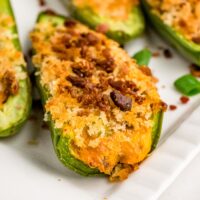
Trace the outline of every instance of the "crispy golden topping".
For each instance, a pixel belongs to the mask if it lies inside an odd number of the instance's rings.
[[[50,92],[50,96],[45,106],[46,112],[50,114],[55,123],[56,127],[62,129],[63,134],[71,138],[71,153],[76,157],[91,167],[98,168],[102,173],[111,174],[117,163],[123,163],[123,166],[132,165],[118,173],[119,177],[132,171],[135,165],[146,157],[151,148],[151,137],[153,122],[152,116],[158,113],[162,107],[160,99],[151,77],[139,70],[137,65],[117,43],[108,39],[103,35],[90,30],[77,22],[67,21],[65,25],[57,26],[50,22],[39,22],[31,34],[33,46],[37,53],[33,57],[33,61],[38,70],[36,73],[41,76],[40,83]]]
[[[98,15],[105,17],[108,17],[112,19],[119,20],[127,20],[132,9],[134,5],[138,5],[139,1],[137,0],[107,0],[103,2],[99,0],[89,0],[91,1],[85,0],[73,0],[74,5],[82,9],[86,8],[90,8]]]
[[[155,13],[159,15],[166,24],[173,27],[179,32],[183,34],[187,39],[192,41],[195,43],[200,44],[200,1],[198,0],[162,0],[164,1],[158,0],[148,0],[148,1],[153,8]]]
[[[24,65],[24,62],[23,57],[20,51],[16,50],[15,45],[14,47],[13,41],[16,37],[16,35],[12,33],[10,29],[14,26],[14,24],[13,19],[9,16],[1,14],[0,15],[0,109],[7,100],[10,95],[17,95],[19,86],[18,81],[19,79],[23,79],[25,75],[21,70],[21,69],[20,65]]]

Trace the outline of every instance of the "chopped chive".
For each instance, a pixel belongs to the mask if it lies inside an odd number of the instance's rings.
[[[187,96],[192,96],[197,94],[200,93],[200,83],[194,76],[190,75],[185,75],[177,79],[174,83],[175,86],[177,90],[178,90],[183,94]]]
[[[135,54],[132,58],[134,58],[137,62],[139,65],[143,65],[148,66],[149,63],[152,56],[152,52],[151,54],[150,50],[146,49],[144,49],[140,51]]]

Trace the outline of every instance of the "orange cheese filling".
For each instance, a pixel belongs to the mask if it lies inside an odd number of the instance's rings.
[[[155,13],[160,16],[163,21],[170,26],[172,26],[176,30],[182,34],[189,40],[193,41],[195,43],[200,44],[200,1],[198,0],[162,0],[164,1],[158,0],[147,0],[154,10]]]
[[[33,57],[34,64],[38,69],[37,73],[40,77],[40,84],[50,92],[50,96],[45,105],[46,113],[50,113],[56,127],[62,130],[63,136],[71,138],[70,148],[72,155],[92,168],[98,168],[101,172],[111,175],[111,180],[122,179],[126,178],[131,171],[135,170],[137,166],[148,154],[151,148],[152,142],[151,138],[153,122],[152,116],[158,113],[162,108],[161,101],[151,76],[147,76],[139,69],[137,65],[117,43],[107,38],[103,35],[90,30],[86,27],[74,21],[66,21],[64,25],[55,26],[50,22],[39,22],[31,34],[31,37],[36,54]]]
[[[93,0],[89,1],[85,0],[73,0],[74,5],[81,8],[85,8],[88,7],[92,9],[97,15],[101,16],[106,17],[117,20],[127,20],[131,11],[133,7],[133,6],[138,5],[139,1],[137,0],[105,0],[107,1]]]

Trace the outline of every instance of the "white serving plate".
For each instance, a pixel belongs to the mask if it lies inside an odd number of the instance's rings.
[[[170,104],[177,104],[179,108],[175,111],[168,111],[165,115],[162,135],[158,147],[148,159],[144,161],[139,170],[130,175],[129,179],[121,183],[110,183],[104,178],[85,178],[65,168],[58,160],[53,149],[49,131],[41,128],[42,120],[42,111],[36,111],[37,115],[37,120],[29,120],[20,133],[13,137],[1,140],[0,143],[0,199],[5,200],[11,200],[15,199],[26,200],[46,199],[51,200],[57,199],[84,200],[102,200],[106,198],[109,200],[142,200],[157,199],[182,170],[200,150],[200,125],[199,121],[200,117],[200,96],[193,97],[187,105],[181,105],[179,101],[180,95],[173,87],[173,83],[175,79],[189,72],[189,62],[172,50],[173,55],[173,59],[167,59],[163,55],[152,59],[150,66],[155,74],[159,79],[158,87],[163,100]],[[28,35],[34,24],[38,14],[41,9],[37,0],[13,0],[12,2],[18,24],[18,27],[24,52],[26,53],[30,47],[30,43]],[[126,48],[130,55],[139,50],[145,47],[149,47],[153,51],[158,51],[158,46],[163,46],[168,48],[167,44],[163,43],[153,31],[147,31],[146,35],[127,44]],[[58,0],[48,0],[48,8],[52,8],[62,14],[67,14],[66,10]],[[34,145],[27,144],[32,140],[36,140],[38,144]]]

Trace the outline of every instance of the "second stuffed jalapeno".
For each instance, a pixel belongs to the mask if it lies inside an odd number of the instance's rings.
[[[33,46],[34,54],[32,59],[36,70],[36,78],[38,87],[42,98],[45,111],[45,118],[48,122],[52,133],[52,138],[56,153],[64,165],[77,172],[83,175],[100,175],[104,174],[109,175],[111,180],[122,180],[126,178],[130,172],[134,171],[142,160],[146,158],[150,151],[154,149],[158,141],[160,133],[162,121],[163,105],[153,81],[152,77],[147,75],[144,65],[141,69],[137,64],[123,49],[119,48],[119,44],[114,41],[109,39],[104,35],[93,31],[76,21],[65,18],[54,14],[42,13],[39,17],[36,25],[31,35]]]
[[[107,35],[121,44],[123,44],[136,37],[141,34],[144,30],[145,24],[143,15],[140,8],[139,1],[137,0],[107,0],[103,1],[97,0],[89,0],[91,1],[83,0],[73,0],[69,1],[65,0],[61,0],[68,4],[69,11],[70,11],[73,17],[95,29],[98,31],[106,33]]]
[[[156,29],[161,36],[172,45],[184,56],[189,60],[199,66],[200,66],[200,0],[187,0],[189,1],[181,0],[176,1],[162,0],[164,1],[158,0],[142,0],[143,7],[151,23]]]

